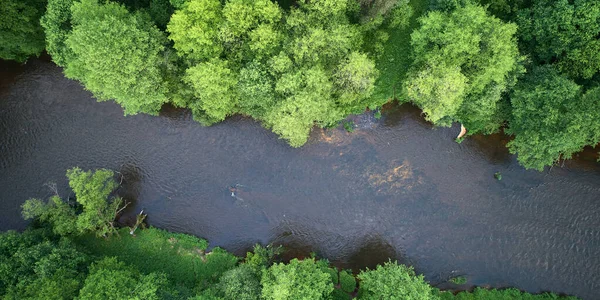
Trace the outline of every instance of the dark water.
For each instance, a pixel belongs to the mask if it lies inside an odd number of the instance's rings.
[[[74,166],[85,168],[110,168],[123,173],[123,193],[136,204],[128,212],[129,216],[144,208],[152,225],[206,237],[211,243],[239,253],[256,243],[276,242],[288,246],[292,254],[302,255],[312,251],[345,267],[359,268],[376,264],[392,257],[413,265],[433,283],[438,284],[455,275],[465,275],[471,284],[499,287],[513,286],[533,292],[549,290],[577,295],[586,299],[599,299],[600,280],[600,169],[595,162],[581,158],[544,172],[524,171],[505,150],[503,136],[473,137],[458,145],[453,141],[460,128],[432,129],[421,117],[418,110],[407,106],[390,109],[380,121],[369,115],[355,117],[357,128],[352,135],[338,129],[327,131],[315,130],[305,148],[293,149],[251,119],[235,117],[209,128],[199,126],[186,111],[166,108],[159,117],[143,115],[124,117],[119,106],[111,102],[98,103],[77,83],[63,78],[60,68],[41,60],[33,60],[23,66],[3,62],[0,66],[0,230],[25,228],[26,223],[19,217],[19,206],[28,197],[47,197],[52,192],[43,184],[54,181],[63,197],[67,195],[65,170]],[[495,180],[493,174],[499,170],[503,175],[502,181]],[[234,198],[229,189],[236,187]]]

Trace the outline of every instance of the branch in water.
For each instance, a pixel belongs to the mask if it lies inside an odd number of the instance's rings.
[[[465,126],[461,124],[461,130],[459,134],[456,139],[459,139],[466,135],[467,131],[468,130],[464,127]]]

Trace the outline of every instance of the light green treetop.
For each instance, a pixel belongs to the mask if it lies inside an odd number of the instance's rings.
[[[517,74],[521,71],[520,63],[522,59],[518,51],[515,36],[517,25],[504,22],[487,14],[483,7],[469,4],[449,12],[432,11],[420,19],[421,27],[411,34],[411,44],[413,48],[414,62],[405,85],[407,96],[416,103],[427,113],[426,117],[437,125],[447,126],[453,121],[462,122],[469,130],[469,134],[480,132],[493,132],[499,127],[500,121],[495,117],[498,112],[502,93],[515,83]]]
[[[82,81],[87,89],[91,91],[99,100],[106,100],[113,99],[123,107],[125,114],[135,114],[141,112],[152,114],[157,114],[163,103],[167,101],[165,94],[166,90],[161,69],[162,60],[161,56],[164,50],[165,37],[150,20],[148,16],[141,13],[131,14],[121,5],[110,2],[101,5],[95,0],[83,0],[72,5],[72,13],[73,31],[66,40],[66,44],[73,52],[74,58],[68,62],[65,71],[66,76]]]
[[[334,287],[329,274],[323,271],[321,267],[316,263],[314,259],[305,259],[303,260],[293,259],[288,264],[278,263],[263,271],[261,282],[263,286],[262,293],[262,297],[267,300],[290,300],[294,299],[303,300],[312,300],[325,299],[333,291]]]

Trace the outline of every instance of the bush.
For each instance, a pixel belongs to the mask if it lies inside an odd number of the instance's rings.
[[[261,283],[263,284],[262,296],[264,299],[271,300],[303,299],[310,300],[324,299],[334,290],[330,275],[322,270],[316,263],[314,259],[308,259],[302,260],[294,259],[288,264],[279,263],[272,266],[263,272]]]
[[[383,266],[378,265],[376,269],[363,271],[358,276],[360,282],[359,299],[378,299],[401,300],[420,300],[435,299],[432,293],[432,288],[424,279],[422,275],[416,275],[412,267],[408,267],[404,265],[398,265],[397,262],[386,262]]]

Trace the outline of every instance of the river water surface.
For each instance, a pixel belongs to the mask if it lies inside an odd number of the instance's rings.
[[[25,65],[0,62],[0,230],[22,229],[28,224],[19,217],[20,205],[29,197],[48,197],[52,192],[45,184],[54,182],[61,196],[69,195],[64,171],[70,167],[115,169],[123,175],[122,194],[133,203],[124,219],[145,208],[150,225],[207,238],[213,244],[241,254],[256,242],[285,244],[292,254],[305,254],[312,251],[344,267],[361,268],[385,261],[390,257],[412,265],[435,285],[457,274],[467,277],[469,285],[514,286],[531,292],[552,291],[577,295],[586,299],[600,299],[600,174],[600,167],[590,159],[580,158],[542,172],[523,170],[505,148],[506,139],[502,136],[470,137],[460,145],[453,141],[460,127],[433,129],[414,107],[405,106],[389,109],[379,121],[368,114],[355,117],[356,131],[350,134],[340,129],[314,130],[307,146],[295,150],[251,119],[234,117],[211,127],[201,127],[186,110],[165,108],[159,117],[141,115],[124,117],[121,107],[112,102],[97,103],[78,83],[64,78],[61,69],[46,60],[31,60]],[[503,173],[502,181],[494,180],[495,171]]]

